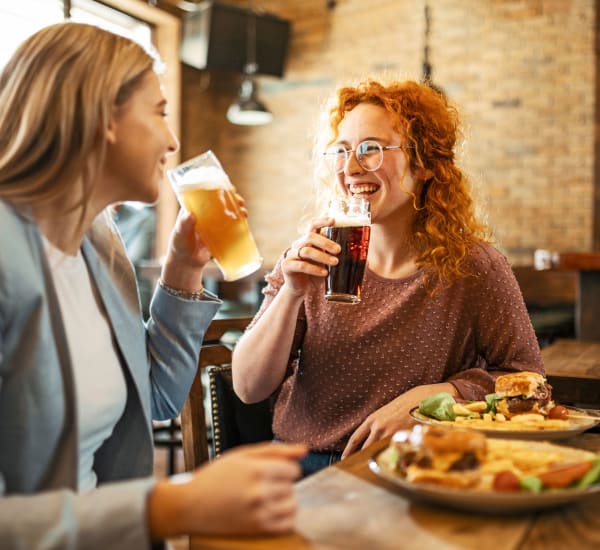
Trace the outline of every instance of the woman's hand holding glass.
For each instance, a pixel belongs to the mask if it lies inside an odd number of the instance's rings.
[[[329,226],[335,222],[332,218],[322,218],[315,221],[308,232],[293,243],[282,262],[282,270],[287,290],[297,296],[304,296],[312,284],[317,284],[319,279],[327,277],[328,271],[327,266],[337,265],[338,261],[337,254],[341,252],[340,245],[320,234],[321,228]]]
[[[163,283],[170,287],[185,291],[194,292],[202,289],[202,275],[204,267],[212,259],[212,255],[199,233],[195,230],[196,218],[193,214],[181,208],[170,237],[168,249],[161,276]],[[248,214],[243,197],[234,191],[234,196],[238,204],[240,213],[247,218]]]
[[[201,237],[195,230],[195,216],[181,209],[171,234],[167,252],[161,274],[161,279],[166,286],[189,292],[196,292],[202,290],[202,274],[204,268],[211,258],[211,254]]]

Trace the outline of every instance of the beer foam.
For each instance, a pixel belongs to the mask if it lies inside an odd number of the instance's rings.
[[[231,184],[227,175],[223,170],[213,166],[206,167],[196,167],[185,172],[178,182],[178,186],[181,191],[188,191],[194,189],[227,189],[231,188]]]
[[[331,216],[335,219],[334,227],[357,227],[370,225],[370,217],[368,214],[360,215],[354,215],[350,216],[339,213]]]

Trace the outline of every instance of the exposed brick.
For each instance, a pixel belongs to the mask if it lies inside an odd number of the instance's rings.
[[[431,3],[430,57],[434,81],[443,87],[462,112],[465,138],[459,157],[485,207],[498,244],[514,264],[531,264],[533,249],[591,250],[592,241],[592,215],[595,66],[594,38],[595,4],[592,0],[447,0]],[[184,70],[182,153],[183,159],[210,147],[218,154],[240,192],[245,196],[250,214],[250,222],[267,265],[272,265],[282,250],[296,237],[312,191],[310,154],[319,107],[338,83],[382,72],[400,78],[421,79],[424,24],[422,3],[393,0],[343,0],[332,10],[327,10],[325,0],[262,0],[254,6],[292,21],[292,35],[284,79],[260,77],[261,97],[276,116],[270,126],[254,128],[235,127],[225,120],[226,109],[236,96],[240,76],[188,69]],[[247,1],[232,2],[247,6]]]

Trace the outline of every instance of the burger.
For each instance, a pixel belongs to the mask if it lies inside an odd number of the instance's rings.
[[[502,414],[508,419],[524,414],[537,414],[546,417],[555,405],[551,395],[552,388],[543,376],[535,372],[518,372],[499,376],[495,381],[495,402],[496,412]]]
[[[398,473],[408,481],[416,483],[430,483],[455,488],[468,488],[477,485],[481,478],[481,467],[487,451],[487,441],[484,434],[473,430],[435,426],[425,426],[417,425],[410,431],[397,432],[383,458],[388,468]]]

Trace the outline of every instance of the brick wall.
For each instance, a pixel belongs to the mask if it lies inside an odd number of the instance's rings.
[[[470,176],[498,244],[514,265],[530,264],[534,248],[584,251],[592,247],[592,198],[595,73],[594,40],[595,2],[588,0],[431,0],[430,58],[435,82],[443,88],[463,113],[465,139],[459,155],[462,166]],[[182,152],[183,159],[210,147],[218,154],[234,182],[247,201],[250,222],[267,265],[273,265],[281,251],[298,235],[299,221],[304,213],[311,193],[311,146],[319,107],[339,82],[380,73],[415,79],[421,79],[424,26],[423,2],[416,0],[339,0],[335,9],[328,11],[325,0],[255,0],[252,5],[292,21],[292,39],[284,78],[260,77],[260,96],[276,116],[269,126],[248,128],[229,125],[224,113],[237,94],[239,76],[185,68],[184,77]],[[229,2],[248,6],[248,1]]]

